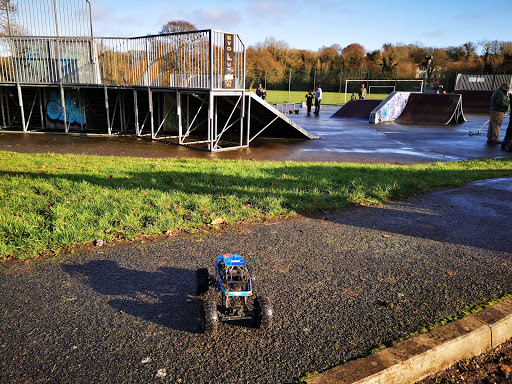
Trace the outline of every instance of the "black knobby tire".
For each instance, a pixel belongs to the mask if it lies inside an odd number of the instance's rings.
[[[256,312],[256,319],[258,324],[260,328],[267,329],[272,326],[273,318],[273,311],[271,302],[269,298],[265,297],[257,297],[254,304]]]
[[[207,268],[201,268],[196,270],[196,293],[199,295],[204,293],[208,291],[209,283],[209,274]]]
[[[217,333],[219,325],[219,319],[216,304],[212,302],[208,301],[203,301],[201,311],[201,315],[202,327],[204,334],[213,334]]]

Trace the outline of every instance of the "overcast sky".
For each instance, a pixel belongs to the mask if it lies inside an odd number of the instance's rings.
[[[459,46],[469,41],[476,43],[483,40],[512,41],[512,0],[431,0],[427,1],[407,0],[353,0],[349,1],[317,0],[184,0],[92,0],[94,35],[99,36],[129,37],[157,33],[165,22],[173,20],[187,20],[201,29],[214,29],[238,33],[248,47],[271,36],[288,43],[291,48],[314,50],[337,43],[343,47],[353,43],[360,43],[369,51],[381,48],[384,43],[418,44],[435,47]]]

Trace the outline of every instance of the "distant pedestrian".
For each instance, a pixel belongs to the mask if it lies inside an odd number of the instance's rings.
[[[315,115],[319,115],[320,110],[321,106],[322,94],[322,90],[320,86],[318,86],[316,87],[315,98],[315,109],[314,113]]]
[[[492,144],[500,144],[499,136],[501,128],[505,113],[508,111],[510,103],[510,98],[508,94],[509,88],[509,84],[503,83],[493,94],[491,98],[490,117],[489,126],[487,134],[487,143]]]
[[[355,92],[353,92],[351,97],[351,101],[353,101],[357,99],[357,98],[355,94]]]
[[[310,115],[312,106],[313,97],[314,97],[311,90],[310,89],[306,95],[305,94],[306,99],[307,113],[307,115]]]
[[[256,95],[260,97],[261,99],[263,96],[263,94],[264,90],[261,83],[260,85],[259,83],[259,86],[256,91]]]
[[[264,89],[263,87],[262,92],[261,98],[264,100],[265,100],[267,95],[265,87]]]
[[[359,91],[359,99],[365,99],[367,94],[367,91],[364,84],[363,83]]]

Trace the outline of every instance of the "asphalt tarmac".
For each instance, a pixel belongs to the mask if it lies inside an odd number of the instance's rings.
[[[468,115],[465,123],[442,126],[414,125],[403,125],[392,123],[374,125],[362,120],[345,120],[329,118],[340,108],[336,106],[324,106],[319,116],[305,114],[305,109],[301,109],[300,114],[287,115],[308,131],[321,138],[313,140],[270,139],[256,138],[248,148],[223,152],[212,153],[166,143],[131,137],[83,136],[28,133],[10,133],[0,130],[0,150],[23,152],[46,152],[117,156],[146,157],[195,157],[211,159],[216,158],[223,159],[317,161],[371,163],[389,163],[408,164],[496,157],[511,157],[512,153],[501,151],[498,145],[487,145],[486,126],[480,135],[469,136],[469,131],[478,130],[490,118],[486,115]],[[502,138],[508,122],[508,116],[503,123]]]
[[[322,371],[364,355],[380,344],[385,344],[463,310],[467,306],[512,293],[512,225],[512,178],[475,182],[463,188],[443,190],[379,207],[355,207],[337,212],[217,231],[86,249],[65,258],[2,266],[0,277],[0,383],[294,383],[307,372]],[[318,118],[298,114],[323,140],[283,144],[275,157],[338,159],[357,158],[368,162],[386,158],[390,161],[411,162],[508,155],[496,147],[485,145],[485,135],[467,136],[467,131],[485,121],[485,116],[458,126],[441,127],[371,126],[354,122],[360,131],[322,116]],[[216,337],[200,334],[200,298],[195,295],[195,268],[208,267],[211,274],[217,254],[233,252],[244,256],[255,277],[254,288],[256,295],[267,295],[273,302],[275,317],[271,330],[259,330],[252,321],[224,324]],[[161,148],[173,151],[185,148],[143,142],[140,148]],[[0,138],[4,150],[6,136],[39,136],[5,133]],[[357,143],[357,151],[341,138]]]
[[[389,342],[463,310],[466,306],[483,302],[512,292],[512,226],[508,225],[512,212],[512,178],[473,183],[464,188],[441,191],[380,207],[355,207],[333,214],[300,218],[209,233],[103,247],[62,259],[11,265],[0,273],[0,383],[7,383],[142,383],[292,383],[307,372],[321,371],[366,354],[374,347]],[[257,295],[266,295],[273,301],[275,316],[274,327],[265,332],[249,321],[223,325],[218,336],[210,337],[200,333],[200,299],[195,296],[195,269],[207,266],[212,274],[216,254],[234,252],[243,255],[255,276],[254,288]]]

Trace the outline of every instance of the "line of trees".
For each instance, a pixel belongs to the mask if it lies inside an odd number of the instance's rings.
[[[317,51],[290,48],[286,42],[270,37],[263,41],[247,48],[246,73],[246,87],[257,88],[260,83],[265,83],[268,89],[286,89],[291,86],[295,89],[306,90],[316,84],[322,84],[324,89],[336,91],[343,80],[352,79],[413,79],[420,76],[425,78],[426,82],[441,81],[448,90],[454,82],[457,73],[491,74],[504,73],[512,73],[512,42],[483,40],[476,43],[468,42],[459,46],[452,46],[445,48],[426,47],[420,43],[412,44],[383,44],[380,50],[368,51],[360,44],[353,43],[343,47],[337,43],[328,47],[324,46]],[[166,33],[190,31],[197,29],[195,25],[183,20],[172,20],[163,25],[159,33]]]
[[[368,51],[360,44],[354,43],[344,47],[337,44],[314,51],[290,48],[286,42],[270,37],[263,42],[255,44],[247,49],[247,73],[246,86],[252,88],[257,87],[259,83],[266,82],[269,89],[287,88],[290,82],[300,88],[300,84],[312,84],[313,81],[333,87],[342,79],[412,79],[423,73],[428,83],[434,81],[444,81],[451,83],[457,73],[512,73],[512,42],[492,41],[468,42],[460,46],[443,48],[426,47],[420,44],[384,44],[380,50]],[[432,56],[428,66],[425,60]]]

